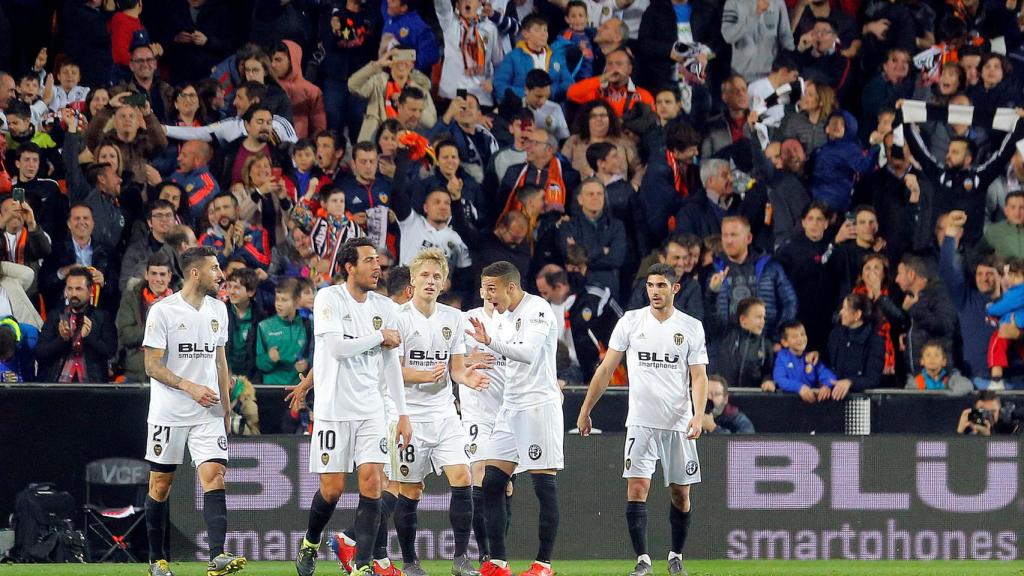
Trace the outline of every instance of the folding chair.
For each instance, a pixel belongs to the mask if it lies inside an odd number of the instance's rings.
[[[85,524],[87,537],[99,539],[99,547],[107,549],[98,557],[92,551],[93,547],[89,545],[91,562],[104,562],[113,559],[135,563],[139,561],[132,552],[131,535],[145,520],[145,500],[148,490],[149,467],[142,460],[123,458],[107,458],[90,462],[86,467],[86,503],[84,507]]]

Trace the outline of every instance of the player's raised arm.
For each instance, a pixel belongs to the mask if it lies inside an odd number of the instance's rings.
[[[611,376],[622,361],[624,352],[609,348],[603,360],[596,370],[592,378],[577,421],[577,426],[581,435],[588,436],[592,428],[590,413],[606,390],[610,382]]]
[[[708,390],[708,381],[707,368],[706,364],[694,364],[689,366],[689,371],[692,389],[692,394],[694,415],[690,420],[687,426],[687,437],[691,439],[695,439],[699,438],[703,431],[701,415],[707,402]]]

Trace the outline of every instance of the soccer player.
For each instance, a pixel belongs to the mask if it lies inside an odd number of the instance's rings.
[[[447,258],[441,250],[431,247],[418,253],[409,264],[414,298],[399,308],[398,329],[402,342],[399,347],[410,418],[417,431],[413,440],[400,451],[398,467],[392,470],[391,478],[399,481],[399,495],[394,517],[404,563],[403,569],[406,576],[427,576],[416,556],[417,506],[422,495],[424,480],[432,470],[443,471],[451,487],[449,515],[454,534],[453,576],[480,576],[467,555],[473,516],[472,485],[467,449],[471,442],[460,421],[452,388],[453,381],[476,390],[485,389],[489,379],[475,370],[483,365],[466,366],[465,326],[461,311],[436,302],[449,273]]]
[[[184,283],[180,291],[154,304],[148,314],[143,344],[145,369],[151,383],[146,459],[151,465],[149,491],[145,506],[150,558],[149,576],[170,576],[168,532],[168,498],[176,466],[182,463],[186,443],[204,493],[203,515],[208,529],[210,559],[207,570],[208,576],[219,576],[241,571],[247,559],[223,551],[228,523],[224,480],[228,455],[226,429],[230,414],[229,373],[225,351],[228,328],[226,304],[213,297],[224,278],[215,251],[207,246],[185,250],[180,260]]]
[[[523,576],[552,576],[551,561],[559,521],[556,474],[563,466],[563,420],[560,394],[556,377],[557,322],[548,303],[541,298],[523,291],[519,272],[514,265],[505,260],[487,265],[481,272],[484,296],[506,320],[492,337],[482,320],[469,318],[472,329],[466,333],[506,359],[503,403],[484,454],[486,459],[483,485],[487,535],[492,558],[481,566],[482,576],[510,576],[505,543],[506,503],[506,487],[512,474],[517,468],[529,472],[539,504],[539,548],[536,560]]]
[[[332,514],[344,488],[346,474],[357,471],[360,495],[354,527],[357,550],[352,575],[359,576],[374,574],[370,565],[381,516],[381,478],[384,464],[388,461],[389,444],[384,399],[379,390],[384,379],[397,416],[395,439],[400,450],[408,443],[412,435],[396,347],[401,343],[396,327],[396,304],[375,292],[381,273],[377,252],[369,238],[356,238],[345,242],[340,249],[341,275],[345,282],[318,291],[314,303],[314,334],[313,385],[317,399],[310,453],[310,471],[320,475],[320,486],[312,501],[307,531],[295,563],[298,576],[313,576],[322,533]]]
[[[498,412],[501,406],[504,389],[504,374],[506,359],[484,345],[477,343],[480,347],[468,353],[470,363],[482,362],[491,367],[482,371],[489,377],[489,385],[485,390],[460,389],[460,403],[463,426],[469,436],[468,450],[473,482],[473,531],[478,547],[481,564],[490,559],[490,554],[486,529],[482,487],[485,470],[484,452],[491,435]],[[485,293],[481,285],[480,295],[484,305],[464,313],[467,323],[470,318],[480,321],[490,334],[497,334],[504,317],[495,311],[494,304],[485,299]],[[506,493],[506,514],[510,513],[511,494]]]
[[[618,321],[610,339],[607,354],[593,376],[577,422],[581,435],[589,435],[592,427],[590,413],[609,384],[610,377],[625,355],[630,381],[623,477],[627,479],[627,524],[634,549],[638,557],[632,576],[645,576],[652,573],[652,562],[646,548],[647,498],[657,461],[661,459],[666,487],[670,487],[670,516],[672,547],[668,557],[669,575],[686,575],[681,553],[685,543],[690,521],[689,485],[700,482],[700,471],[695,441],[702,433],[701,415],[695,409],[706,405],[708,382],[706,367],[708,360],[704,331],[700,322],[673,307],[674,295],[680,289],[674,268],[664,264],[656,264],[647,269],[646,286],[650,306],[629,311]]]

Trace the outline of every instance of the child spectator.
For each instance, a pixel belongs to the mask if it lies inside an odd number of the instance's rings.
[[[298,278],[300,292],[298,302],[298,314],[303,318],[312,321],[313,308],[316,291],[313,280],[310,277]]]
[[[79,66],[74,62],[65,60],[60,67],[57,74],[59,84],[53,87],[53,92],[49,102],[49,109],[55,112],[66,107],[72,107],[84,113],[85,103],[89,93],[89,88],[79,85],[81,75]]]
[[[303,198],[312,198],[322,187],[331,182],[323,174],[317,163],[316,146],[313,140],[308,138],[302,138],[294,144],[292,153],[293,167],[285,177],[285,183],[288,193],[289,199],[295,202]]]
[[[740,326],[730,328],[718,346],[715,365],[713,372],[722,375],[726,380],[740,387],[758,388],[767,392],[773,392],[777,389],[772,377],[774,355],[771,342],[764,334],[766,311],[764,303],[760,298],[750,297],[741,300],[736,307]]]
[[[263,318],[262,308],[254,298],[259,285],[259,278],[254,270],[244,267],[230,272],[227,276],[226,287],[229,315],[228,338],[226,353],[229,369],[232,374],[251,378],[255,370],[255,353],[256,327]]]
[[[846,112],[836,111],[829,117],[825,130],[828,142],[816,150],[813,156],[812,193],[813,198],[825,202],[834,213],[845,213],[850,206],[853,187],[856,180],[874,169],[877,165],[883,137],[879,132],[873,132],[868,140],[872,148],[865,153],[857,140],[857,124],[854,118]]]
[[[260,322],[257,329],[256,346],[256,364],[264,384],[295,385],[299,383],[299,373],[305,373],[309,366],[310,345],[312,338],[312,327],[310,321],[297,316],[297,306],[300,292],[298,282],[294,279],[290,278],[281,282],[275,293],[275,315]]]
[[[40,81],[38,76],[31,72],[26,72],[19,80],[16,91],[19,100],[23,102],[29,106],[31,111],[31,122],[36,129],[40,128],[42,124],[43,116],[49,111],[43,94],[42,93]],[[46,87],[52,92],[52,78]]]
[[[794,320],[783,324],[781,331],[781,343],[783,347],[776,355],[773,375],[776,386],[785,392],[796,393],[808,404],[824,401],[830,397],[831,389],[837,378],[822,362],[811,362],[807,357],[807,336],[803,324]]]
[[[500,101],[506,97],[506,91],[512,91],[518,98],[524,96],[526,74],[531,70],[539,68],[536,63],[545,63],[543,68],[551,77],[553,83],[551,99],[560,102],[564,99],[569,86],[572,82],[567,65],[562,55],[554,52],[548,45],[548,23],[541,14],[534,13],[523,19],[521,35],[522,40],[518,42],[513,50],[507,54],[496,71],[493,83],[496,101]]]
[[[0,325],[0,381],[7,383],[17,383],[24,382],[16,356],[18,345],[18,340],[17,335],[12,327],[6,324]]]
[[[58,165],[60,159],[56,142],[45,132],[38,131],[32,121],[33,113],[28,105],[20,101],[11,101],[5,111],[9,131],[6,137],[7,156],[4,160],[8,166],[15,167],[16,151],[23,143],[32,142],[38,146],[42,153],[38,178],[49,178],[52,167]]]
[[[561,33],[552,45],[553,52],[562,54],[569,67],[569,72],[573,82],[592,77],[594,70],[593,29],[588,27],[588,9],[586,3],[581,0],[571,0],[567,5],[565,18],[568,28]]]
[[[921,352],[921,369],[919,373],[908,378],[906,388],[921,390],[947,390],[957,394],[966,394],[973,390],[973,386],[971,382],[957,371],[947,367],[947,358],[942,341],[932,340],[925,343]]]
[[[1024,322],[1024,261],[1017,258],[1009,258],[1004,267],[1004,285],[1006,289],[1000,298],[986,306],[986,310],[989,316],[996,317],[1000,325],[1014,323],[1015,319],[1019,319],[1018,326]],[[992,382],[990,387],[994,389],[1000,389],[1004,387],[1002,380],[1004,370],[1008,365],[1007,351],[1011,344],[1010,340],[999,337],[998,329],[991,334],[989,345],[988,360]]]
[[[311,240],[315,252],[325,264],[322,269],[310,270],[310,275],[316,278],[318,283],[323,280],[329,283],[334,271],[330,263],[334,263],[337,250],[346,240],[364,235],[362,229],[348,218],[346,211],[346,194],[340,187],[330,184],[320,191],[318,203],[312,198],[304,198],[296,204],[291,218],[301,229],[311,231]],[[326,231],[321,233],[321,222],[326,222]]]

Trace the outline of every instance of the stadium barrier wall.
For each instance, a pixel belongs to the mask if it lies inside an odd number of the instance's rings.
[[[1021,482],[1018,440],[900,436],[837,437],[788,435],[768,437],[705,437],[698,442],[703,482],[692,490],[694,516],[686,556],[696,558],[755,559],[1017,559]],[[279,436],[234,440],[227,480],[229,517],[228,549],[254,560],[289,560],[294,558],[305,529],[309,503],[318,485],[316,476],[308,473],[309,439]],[[628,558],[632,555],[624,521],[623,433],[584,438],[572,434],[565,439],[566,468],[558,478],[561,521],[556,554],[557,559]],[[193,470],[181,467],[173,490],[171,520],[175,527],[175,548],[182,559],[206,560],[206,533],[201,514],[202,496]],[[417,547],[422,559],[451,558],[453,541],[447,513],[449,495],[444,479],[431,476],[421,504]],[[522,474],[517,480],[509,548],[512,558],[532,558],[536,545],[536,502],[529,480]],[[649,503],[650,551],[655,558],[664,558],[669,543],[668,500],[659,472],[655,477]],[[341,530],[352,521],[357,495],[350,486],[327,530]],[[393,529],[390,546],[393,555],[399,555]],[[331,556],[324,546],[321,558]]]

